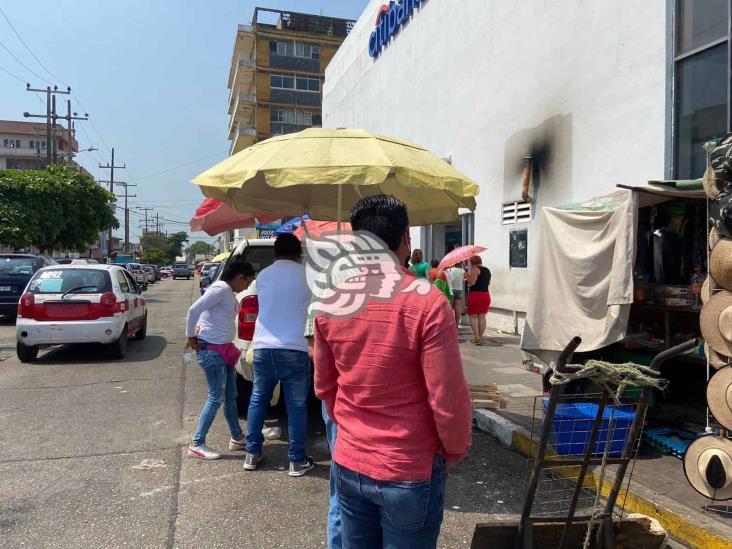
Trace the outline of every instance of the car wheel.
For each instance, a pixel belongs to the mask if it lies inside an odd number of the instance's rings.
[[[188,275],[187,280],[190,280],[191,277],[189,276]]]
[[[114,358],[120,359],[124,358],[127,352],[128,334],[128,327],[126,323],[119,338],[113,343],[110,346],[111,353]]]
[[[253,383],[245,379],[244,377],[237,373],[236,375],[237,397],[237,405],[238,415],[243,418],[247,416],[249,404],[253,388]]]
[[[144,318],[143,323],[140,329],[136,332],[135,337],[136,340],[143,340],[146,338],[147,320],[147,314],[145,314]]]
[[[16,352],[19,359],[23,363],[27,363],[35,361],[39,352],[39,346],[28,346],[21,343],[17,341],[16,348]]]

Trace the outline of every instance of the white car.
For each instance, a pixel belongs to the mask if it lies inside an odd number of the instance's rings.
[[[40,348],[53,345],[83,343],[99,343],[108,345],[112,354],[117,359],[126,355],[128,337],[133,336],[140,341],[146,337],[147,321],[147,304],[141,295],[142,291],[125,268],[114,265],[89,264],[81,259],[66,265],[53,265],[39,270],[29,282],[19,302],[16,326],[17,354],[21,362],[30,362],[36,359]]]

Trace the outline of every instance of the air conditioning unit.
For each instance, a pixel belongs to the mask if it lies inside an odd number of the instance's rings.
[[[532,213],[532,205],[530,202],[517,201],[502,204],[502,225],[508,225],[522,223],[527,223],[531,221]]]

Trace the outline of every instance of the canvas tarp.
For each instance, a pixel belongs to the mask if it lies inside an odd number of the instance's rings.
[[[624,338],[633,297],[633,267],[635,256],[637,194],[629,191],[619,191],[610,195],[579,204],[557,207],[546,207],[542,209],[539,249],[530,302],[527,312],[521,347],[525,351],[536,356],[545,363],[551,362],[575,335],[582,338],[580,352],[598,349]]]

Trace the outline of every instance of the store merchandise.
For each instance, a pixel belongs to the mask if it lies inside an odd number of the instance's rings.
[[[715,293],[702,309],[700,317],[701,332],[705,340],[712,349],[725,356],[732,356],[732,292],[723,290]]]
[[[712,415],[719,424],[726,429],[732,429],[732,366],[727,366],[718,370],[711,379],[707,386],[707,400],[709,409]]]
[[[710,274],[718,285],[724,289],[732,291],[732,240],[726,238],[720,240],[712,251],[710,258]]]
[[[684,457],[684,469],[687,479],[694,489],[705,497],[718,501],[732,499],[732,440],[712,435],[706,435],[696,439],[688,448]]]
[[[717,198],[724,187],[722,180],[718,179],[714,171],[711,167],[708,167],[703,176],[703,187],[708,198],[713,200]]]
[[[704,354],[708,361],[709,365],[716,369],[719,369],[729,365],[730,363],[729,358],[716,352],[706,343],[704,345]]]

